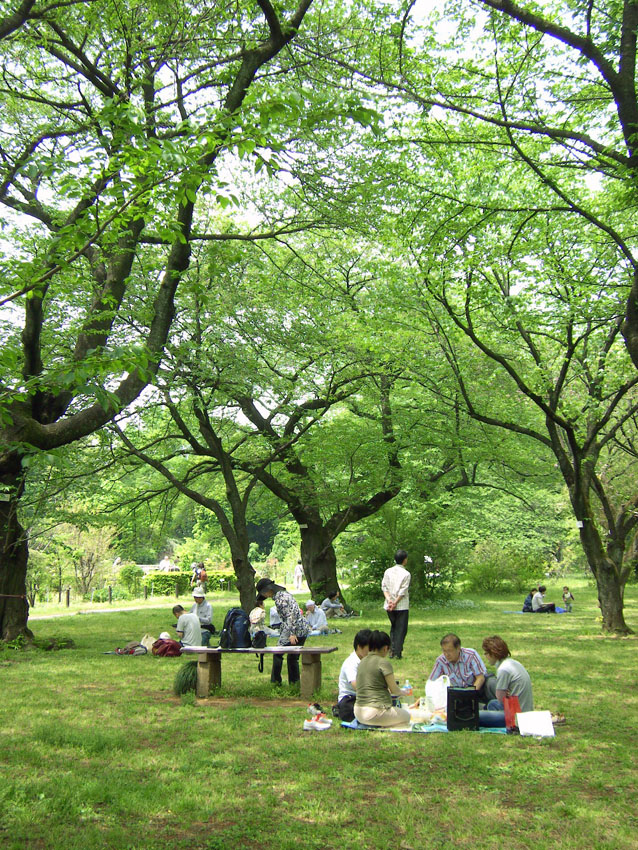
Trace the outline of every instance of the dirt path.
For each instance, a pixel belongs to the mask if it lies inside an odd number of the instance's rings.
[[[164,609],[169,607],[168,603],[164,603],[160,605],[149,605],[119,608],[97,609],[83,609],[56,614],[32,615],[29,616],[29,621],[50,619],[74,616],[80,614],[84,615],[91,614],[99,614],[131,611]]]

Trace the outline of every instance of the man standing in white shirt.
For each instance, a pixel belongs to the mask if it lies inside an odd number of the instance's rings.
[[[402,658],[403,645],[408,628],[409,606],[409,587],[411,579],[411,574],[405,567],[408,557],[407,551],[401,549],[396,552],[395,559],[395,566],[388,568],[384,574],[381,587],[385,598],[384,606],[391,624],[390,636],[391,640],[391,650],[390,657]]]

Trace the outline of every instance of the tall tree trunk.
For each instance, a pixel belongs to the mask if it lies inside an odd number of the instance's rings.
[[[328,534],[320,522],[300,523],[301,543],[301,555],[305,576],[313,598],[319,603],[331,592],[336,590],[340,592],[336,570],[336,555],[332,542],[332,536]]]
[[[235,572],[237,588],[239,592],[241,608],[248,613],[254,608],[256,596],[255,585],[255,571],[249,560],[246,552],[236,550],[231,552],[233,567]]]
[[[620,570],[604,552],[599,536],[591,520],[586,520],[580,532],[581,543],[589,564],[597,583],[598,598],[602,615],[604,632],[626,635],[633,633],[624,620],[624,583],[621,578]]]
[[[11,640],[21,635],[31,638],[32,634],[27,626],[29,606],[26,594],[26,577],[28,557],[28,548],[26,534],[18,520],[18,507],[24,484],[20,457],[16,452],[2,459],[0,470],[0,482],[3,486],[0,495],[7,500],[0,501],[0,639]]]

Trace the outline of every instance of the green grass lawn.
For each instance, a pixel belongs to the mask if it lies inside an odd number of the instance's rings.
[[[638,700],[636,661],[638,638],[601,638],[593,590],[570,581],[577,598],[572,615],[506,615],[521,604],[520,598],[474,599],[476,608],[412,609],[404,659],[394,663],[398,679],[410,678],[420,696],[443,633],[456,630],[465,646],[479,648],[484,635],[501,634],[532,676],[536,706],[566,713],[568,723],[552,739],[538,740],[466,732],[435,735],[352,732],[335,727],[325,732],[302,732],[306,706],[285,689],[273,694],[267,670],[259,675],[255,658],[224,658],[222,695],[203,701],[172,696],[172,681],[183,660],[101,654],[149,632],[156,636],[173,622],[170,598],[165,608],[76,616],[33,622],[36,637],[69,636],[77,643],[74,651],[0,651],[0,848],[39,848],[141,850],[213,850],[231,848],[329,850],[472,848],[607,848],[617,850],[638,847],[638,816],[635,797]],[[314,642],[338,645],[340,651],[324,658],[321,702],[327,707],[335,700],[338,671],[356,630],[364,626],[388,628],[381,603],[343,626],[344,633]],[[627,590],[627,622],[638,631],[638,587]],[[211,594],[217,626],[233,599]],[[559,600],[558,584],[546,598]]]

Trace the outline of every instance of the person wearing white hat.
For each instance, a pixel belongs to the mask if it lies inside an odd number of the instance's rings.
[[[328,625],[326,616],[324,612],[321,608],[317,607],[313,599],[306,601],[305,606],[306,610],[305,617],[312,629],[311,635],[325,634],[330,632]]]
[[[210,641],[210,635],[214,632],[213,619],[213,613],[211,604],[205,600],[205,594],[202,588],[198,587],[193,592],[194,603],[189,613],[196,614],[199,620],[202,634],[202,645],[208,646]]]

